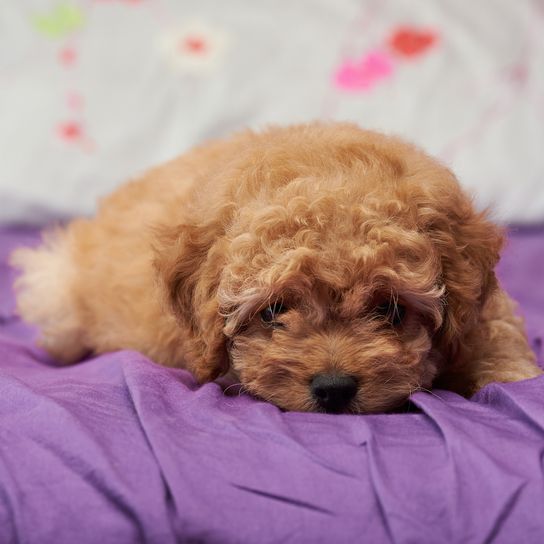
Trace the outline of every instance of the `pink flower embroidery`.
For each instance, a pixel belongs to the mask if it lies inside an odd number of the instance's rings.
[[[75,63],[77,59],[77,55],[76,51],[73,47],[65,46],[59,52],[59,60],[63,65],[67,67],[71,66]]]
[[[58,126],[58,130],[59,136],[63,139],[67,141],[73,141],[81,139],[83,132],[82,126],[78,122],[72,121],[62,123]]]
[[[394,67],[392,59],[387,53],[377,50],[368,53],[358,60],[348,60],[343,63],[335,74],[335,82],[338,87],[344,90],[353,91],[369,91],[380,81],[390,76],[393,72]]]

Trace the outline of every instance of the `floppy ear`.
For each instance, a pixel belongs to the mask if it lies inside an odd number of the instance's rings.
[[[439,253],[442,271],[442,279],[446,288],[445,297],[445,314],[439,337],[442,344],[452,356],[459,348],[467,331],[476,326],[481,312],[490,295],[497,289],[498,285],[494,269],[499,260],[504,240],[504,231],[488,219],[486,212],[476,212],[470,200],[457,188],[444,187],[427,218],[428,222],[426,229]]]
[[[186,351],[185,355],[189,368],[200,382],[212,381],[228,370],[229,361],[225,337],[223,333],[224,320],[219,313],[219,307],[216,295],[222,266],[225,260],[224,241],[220,238],[221,228],[219,224],[213,222],[203,225],[191,225],[185,224],[157,229],[156,235],[154,264],[157,274],[160,289],[167,308],[173,312],[185,334]]]

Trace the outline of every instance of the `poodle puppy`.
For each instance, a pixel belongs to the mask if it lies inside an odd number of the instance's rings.
[[[503,242],[503,232],[474,208],[451,172],[410,144],[348,124],[316,123],[256,132],[246,131],[226,140],[206,144],[119,188],[102,202],[94,219],[79,219],[46,235],[40,248],[16,250],[11,260],[22,272],[16,283],[19,314],[41,329],[40,343],[53,357],[68,364],[88,354],[126,348],[141,351],[159,364],[187,367],[203,383],[229,373],[249,392],[286,410],[365,413],[385,411],[402,404],[412,392],[438,386],[469,396],[489,382],[521,380],[541,375],[511,300],[498,284],[494,271]]]

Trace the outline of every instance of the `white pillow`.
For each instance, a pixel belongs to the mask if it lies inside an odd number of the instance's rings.
[[[544,220],[544,192],[539,187],[544,174],[544,13],[539,3],[526,0],[482,0],[473,3],[454,0],[387,1],[367,0],[275,0],[218,2],[214,0],[100,0],[86,3],[21,0],[0,5],[0,221],[40,222],[55,217],[92,213],[98,197],[112,190],[119,183],[205,139],[223,135],[246,126],[258,128],[270,123],[292,123],[320,118],[350,120],[366,127],[399,134],[416,142],[451,166],[482,206],[492,204],[503,221],[526,222]]]

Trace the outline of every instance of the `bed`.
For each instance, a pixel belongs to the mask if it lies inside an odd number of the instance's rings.
[[[543,366],[544,300],[544,155],[541,148],[544,140],[544,8],[541,0],[483,0],[471,3],[448,0],[422,0],[415,9],[411,0],[303,0],[299,2],[187,0],[112,0],[45,2],[22,0],[0,6],[0,414],[0,543],[9,543],[271,543],[539,543],[544,542],[544,377],[513,384],[491,384],[469,401],[450,392],[417,393],[395,414],[351,416],[285,412],[245,395],[224,395],[215,383],[198,387],[188,372],[160,367],[136,352],[107,353],[64,368],[34,345],[37,332],[21,322],[14,311],[13,272],[6,263],[10,250],[39,242],[39,227],[94,212],[96,201],[124,180],[203,141],[244,128],[321,119],[346,120],[411,139],[452,167],[479,207],[492,206],[495,220],[511,225],[508,245],[498,271],[502,284],[520,305],[532,346]]]
[[[413,394],[411,402],[395,414],[364,416],[289,413],[244,395],[224,396],[216,383],[198,387],[188,372],[160,367],[136,352],[122,351],[92,358],[72,367],[60,367],[33,344],[36,332],[16,318],[11,283],[14,275],[4,262],[11,248],[35,244],[39,237],[34,229],[2,229],[0,239],[0,542],[48,543],[202,542],[211,543],[357,542],[482,543],[543,542],[544,522],[540,509],[544,503],[544,377],[512,384],[491,384],[469,401],[445,390]],[[544,331],[544,228],[512,229],[510,242],[499,269],[502,284],[520,303],[533,345],[542,363],[542,335]]]

